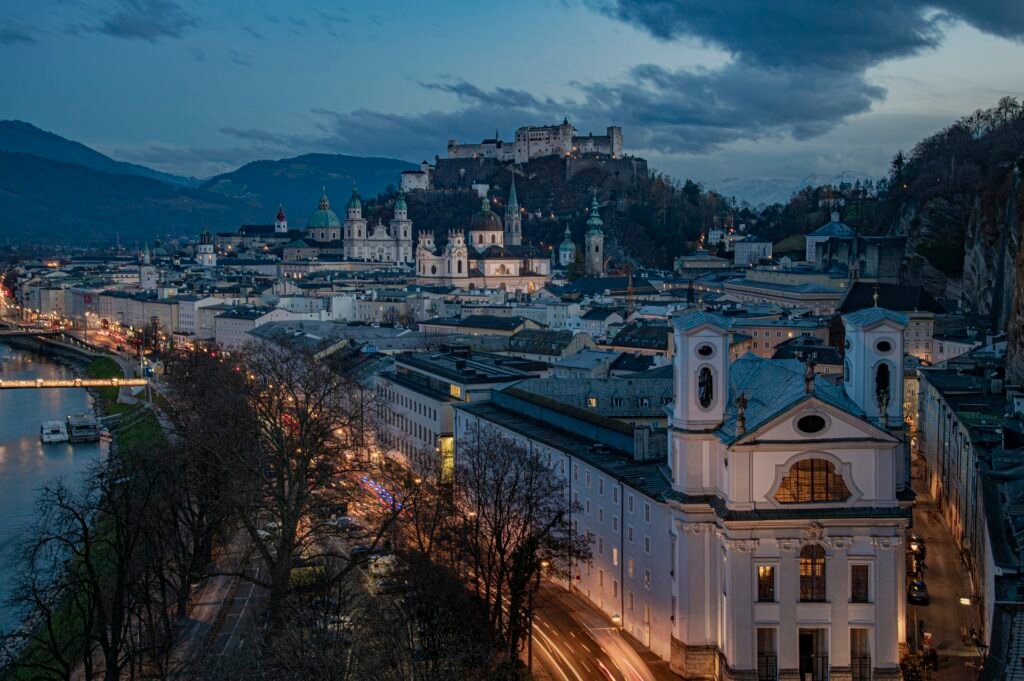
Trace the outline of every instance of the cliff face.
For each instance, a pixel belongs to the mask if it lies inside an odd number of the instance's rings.
[[[972,197],[960,195],[948,196],[939,195],[920,201],[909,201],[900,208],[895,229],[896,233],[906,236],[905,280],[910,284],[923,286],[936,297],[959,299],[967,276],[964,258],[965,226],[969,223],[972,212]]]

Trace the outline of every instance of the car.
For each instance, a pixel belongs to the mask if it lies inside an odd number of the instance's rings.
[[[378,555],[384,555],[381,550],[368,545],[359,545],[352,547],[349,554],[351,559],[357,561],[366,560]]]
[[[923,555],[926,551],[926,547],[925,540],[920,535],[912,534],[909,539],[908,544],[909,550],[914,553]]]
[[[914,604],[925,605],[930,602],[930,597],[924,580],[914,580],[910,582],[908,590],[908,601]]]

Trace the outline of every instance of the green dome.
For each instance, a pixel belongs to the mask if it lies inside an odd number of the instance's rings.
[[[404,192],[400,192],[395,202],[395,206],[394,207],[395,211],[407,211],[407,206]]]
[[[318,208],[310,217],[307,223],[307,228],[318,228],[341,227],[340,221],[336,214],[330,209],[330,203],[325,191],[320,200]]]
[[[347,210],[361,210],[361,201],[358,192],[357,188],[353,186],[352,194],[350,199],[347,205]]]

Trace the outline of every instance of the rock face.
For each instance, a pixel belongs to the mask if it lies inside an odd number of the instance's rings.
[[[965,225],[969,222],[973,204],[969,197],[939,195],[920,202],[907,202],[900,210],[895,231],[907,236],[905,268],[904,277],[908,284],[924,286],[933,296],[956,300],[961,298],[962,279],[966,277],[964,258]]]

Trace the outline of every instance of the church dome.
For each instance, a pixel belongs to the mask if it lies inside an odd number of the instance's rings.
[[[307,223],[307,228],[319,228],[340,227],[341,223],[338,217],[330,208],[330,203],[325,191],[320,199],[318,208],[310,217]]]
[[[358,192],[357,188],[353,185],[352,195],[347,205],[347,210],[361,210],[361,201]]]
[[[501,220],[498,215],[491,210],[488,200],[485,197],[482,201],[482,209],[473,216],[470,226],[470,231],[503,231],[503,225]]]
[[[407,211],[407,205],[404,192],[400,192],[397,197],[395,203],[394,207],[395,211]]]

